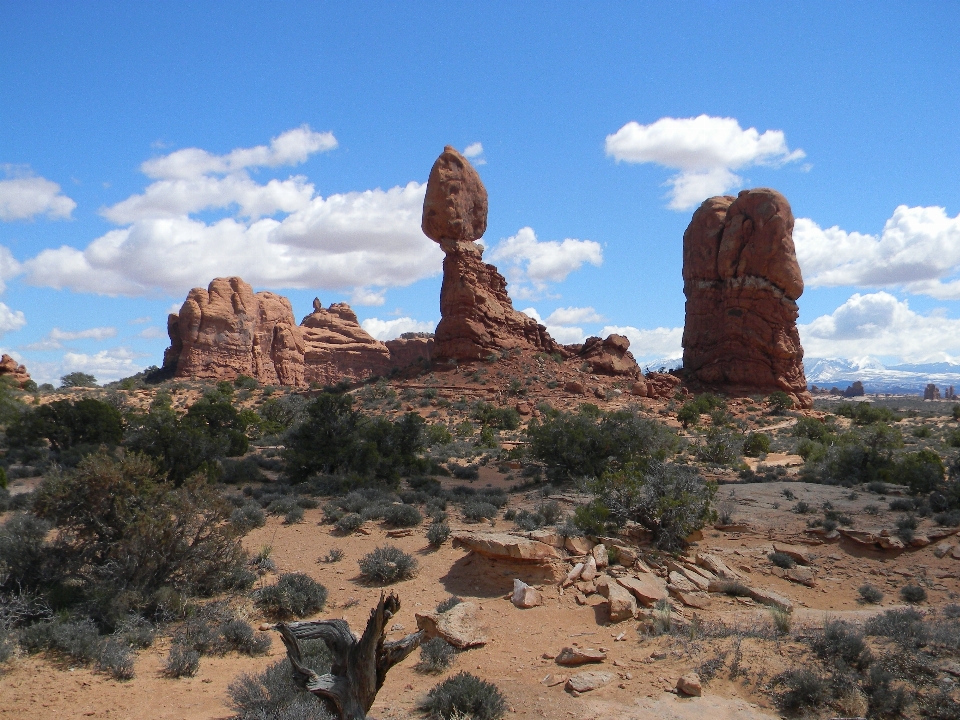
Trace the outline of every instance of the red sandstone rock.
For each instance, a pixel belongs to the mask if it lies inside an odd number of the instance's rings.
[[[788,201],[779,193],[768,188],[742,191],[736,199],[728,196],[710,198],[696,211],[684,235],[683,259],[684,292],[687,297],[683,365],[689,380],[711,388],[735,392],[788,392],[799,407],[812,407],[802,364],[803,353],[796,325],[798,314],[797,301],[804,289],[792,237],[794,219]]]
[[[269,292],[254,293],[249,285],[237,277],[214,279],[207,289],[197,288],[191,290],[179,313],[168,318],[168,331],[171,336],[171,346],[165,354],[165,365],[176,365],[176,376],[216,379],[232,379],[241,374],[256,378],[260,383],[303,386],[303,346],[289,300]]]
[[[636,377],[640,376],[640,369],[629,350],[630,342],[624,335],[612,334],[604,340],[598,337],[589,337],[578,350],[577,354],[589,365],[589,371],[595,374]]]
[[[671,374],[650,372],[646,375],[645,379],[647,391],[647,396],[653,398],[664,398],[669,399],[674,397],[677,388],[681,383],[681,379]]]
[[[314,299],[314,311],[297,327],[288,299],[269,292],[253,293],[252,288],[240,278],[215,279],[206,291],[199,287],[191,291],[178,314],[171,314],[167,320],[171,345],[164,353],[164,367],[174,367],[176,376],[228,380],[242,374],[252,376],[261,383],[305,387],[315,382],[328,386],[344,380],[354,381],[389,373],[393,367],[405,367],[422,359],[429,362],[434,341],[428,337],[416,337],[382,343],[363,330],[351,308],[342,302],[324,308],[318,299]]]
[[[505,280],[496,267],[482,262],[483,247],[473,242],[481,237],[486,228],[487,194],[478,174],[465,157],[448,145],[434,164],[429,177],[423,209],[422,228],[427,236],[439,243],[445,254],[440,302],[442,318],[436,330],[434,355],[437,360],[480,360],[497,350],[520,348],[569,354],[550,337],[545,327],[526,315],[515,310],[507,293]]]
[[[385,342],[386,347],[390,350],[392,367],[402,369],[418,364],[429,365],[433,355],[434,343],[433,334],[415,333],[405,333],[399,338]]]
[[[304,318],[299,329],[302,335],[304,350],[304,379],[307,384],[316,382],[322,385],[332,385],[345,379],[358,380],[377,375],[387,375],[392,367],[390,351],[385,344],[375,339],[360,326],[356,315],[346,303],[335,303],[324,309],[318,298],[313,301],[314,312]]]
[[[0,358],[0,378],[12,380],[18,387],[22,388],[32,379],[24,365],[18,364],[9,354],[3,354]]]

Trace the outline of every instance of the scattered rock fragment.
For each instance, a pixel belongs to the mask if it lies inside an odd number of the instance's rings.
[[[513,592],[511,598],[512,603],[517,607],[523,609],[530,608],[542,605],[543,601],[542,595],[537,589],[530,586],[519,579],[515,579]]]
[[[558,664],[566,666],[574,666],[589,663],[596,663],[603,662],[606,658],[606,654],[598,650],[590,648],[568,647],[564,647],[556,657],[554,661]]]
[[[486,645],[488,638],[484,636],[476,624],[476,616],[477,606],[469,601],[463,601],[443,613],[432,612],[415,614],[418,630],[424,631],[425,639],[439,636],[458,649],[464,649]]]
[[[633,595],[625,588],[614,580],[604,578],[597,582],[597,588],[601,595],[607,598],[607,602],[610,622],[616,623],[631,619],[635,616],[637,609],[637,604]]]
[[[577,674],[569,678],[566,683],[566,689],[574,694],[578,694],[588,692],[604,686],[612,680],[613,676],[611,673],[603,672],[590,671]]]
[[[617,582],[633,594],[641,604],[648,606],[655,604],[657,600],[667,597],[668,593],[665,584],[661,578],[651,574],[645,574],[640,577],[623,577],[617,578]]]
[[[702,686],[700,678],[697,673],[692,672],[681,676],[677,682],[676,688],[681,693],[688,696],[701,696],[702,692]]]

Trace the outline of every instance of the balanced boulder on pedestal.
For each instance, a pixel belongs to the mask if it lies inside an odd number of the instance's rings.
[[[483,248],[475,242],[486,230],[487,194],[479,176],[468,160],[453,148],[447,146],[434,164],[429,177],[423,209],[422,231],[440,245],[445,254],[440,302],[441,318],[435,334],[434,359],[466,361],[484,359],[493,351],[516,348],[569,354],[551,338],[544,327],[528,316],[514,309],[506,289],[506,281],[493,265],[485,264],[482,259]]]

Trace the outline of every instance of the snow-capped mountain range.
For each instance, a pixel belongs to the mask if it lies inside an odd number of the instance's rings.
[[[930,383],[937,385],[942,393],[949,385],[960,389],[960,365],[943,362],[933,363],[885,365],[875,358],[869,356],[861,358],[807,358],[804,362],[807,384],[845,389],[848,385],[857,380],[862,382],[867,393],[923,394],[924,387]]]

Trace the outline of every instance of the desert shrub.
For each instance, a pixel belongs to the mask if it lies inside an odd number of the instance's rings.
[[[304,521],[304,508],[298,505],[294,505],[284,514],[283,524],[286,525],[297,524]]]
[[[815,418],[800,417],[794,426],[792,432],[794,436],[804,438],[822,443],[827,442],[833,433],[831,427],[825,423]]]
[[[475,720],[495,720],[502,717],[507,710],[506,699],[496,685],[485,681],[469,673],[461,672],[437,684],[429,693],[420,708],[436,720],[456,720],[456,718],[469,717]]]
[[[220,647],[221,652],[235,651],[252,656],[266,655],[272,643],[270,636],[265,633],[256,633],[250,623],[237,619],[233,619],[224,623],[218,628],[223,640]]]
[[[915,516],[909,515],[905,515],[897,519],[896,524],[896,534],[906,542],[910,542],[914,536],[914,532],[918,526],[918,522]]]
[[[933,516],[934,521],[939,525],[943,526],[954,527],[960,525],[960,510],[953,510],[949,512],[942,512],[938,513]]]
[[[595,413],[583,408],[577,413],[558,412],[550,414],[541,421],[535,419],[528,425],[529,453],[544,464],[550,480],[564,481],[584,477],[599,477],[611,467],[649,458],[664,459],[676,450],[678,441],[676,435],[657,422],[643,419],[631,412]]]
[[[864,688],[868,699],[869,707],[868,711],[871,718],[902,718],[904,711],[911,702],[910,695],[902,688],[893,688],[890,683],[894,680],[894,675],[882,667],[877,666],[870,668]]]
[[[808,710],[824,704],[829,698],[829,684],[827,680],[815,672],[807,668],[788,671],[776,677],[774,681],[776,685],[783,685],[784,689],[778,693],[777,700],[783,709],[794,712]]]
[[[805,501],[799,501],[792,507],[792,512],[799,514],[806,514],[812,511],[813,508]]]
[[[883,592],[875,586],[868,583],[861,585],[858,589],[858,591],[860,602],[871,604],[877,604],[881,602],[884,596]]]
[[[363,524],[364,520],[359,514],[351,513],[341,517],[334,525],[335,530],[340,533],[347,534],[354,532],[360,528]]]
[[[525,509],[521,509],[514,517],[514,521],[518,529],[528,532],[542,527],[545,523],[545,518],[538,513],[529,511]]]
[[[630,465],[619,471],[606,473],[603,477],[588,484],[596,496],[595,504],[577,509],[577,525],[586,531],[596,530],[595,524],[609,524],[619,529],[629,521],[637,522],[653,534],[654,543],[659,549],[672,551],[684,547],[686,537],[715,518],[712,502],[717,485],[705,481],[699,473],[689,467],[651,461],[644,467]]]
[[[811,646],[814,651],[821,659],[841,662],[851,667],[864,668],[870,664],[872,657],[862,634],[853,627],[842,621],[828,621],[820,633],[812,637]]]
[[[929,449],[924,449],[917,452],[904,454],[894,465],[889,476],[891,482],[908,486],[914,494],[926,494],[934,490],[943,482],[945,475],[945,469],[942,461],[937,453]]]
[[[451,665],[456,655],[456,651],[454,647],[441,637],[435,637],[421,644],[420,649],[420,661],[414,668],[420,673],[440,673]]]
[[[34,589],[46,581],[52,571],[51,564],[50,551],[46,538],[53,524],[27,513],[14,513],[0,528],[0,587],[18,587]]]
[[[916,509],[913,499],[907,498],[895,498],[889,502],[889,509],[893,511],[902,511],[911,512]]]
[[[882,422],[894,422],[900,420],[900,416],[895,413],[888,408],[881,406],[876,406],[868,402],[849,403],[841,401],[834,411],[836,415],[850,418],[858,425],[864,425]]]
[[[301,618],[322,610],[327,600],[327,589],[304,573],[284,573],[279,578],[276,584],[257,590],[255,597],[257,605],[266,613],[279,619],[294,618]]]
[[[431,447],[450,444],[454,440],[453,436],[445,425],[438,423],[427,426],[425,437],[425,444]]]
[[[149,603],[150,596],[164,587],[194,594],[207,594],[234,587],[249,586],[255,578],[244,570],[246,557],[229,519],[232,508],[215,489],[197,476],[176,487],[164,480],[150,460],[133,452],[117,459],[101,451],[84,459],[73,473],[56,472],[44,478],[32,507],[36,516],[56,522],[51,551],[56,557],[60,574],[71,578],[77,591],[91,600],[97,616],[109,625],[115,612],[126,614]]]
[[[369,582],[389,584],[412,577],[417,569],[417,561],[410,555],[395,547],[389,546],[381,546],[359,560],[360,573]]]
[[[458,479],[475,480],[479,478],[479,468],[475,465],[471,464],[464,466],[456,465],[451,463],[450,466],[451,471],[454,477]]]
[[[192,649],[179,644],[173,644],[170,648],[167,659],[163,662],[162,671],[166,677],[177,679],[183,677],[193,677],[199,671],[200,653]]]
[[[911,604],[916,604],[924,602],[927,598],[927,591],[922,587],[914,585],[906,585],[901,588],[899,592],[901,599]]]
[[[99,671],[107,673],[117,680],[131,680],[134,676],[134,656],[129,646],[115,640],[108,640],[102,645],[96,661],[96,666]]]
[[[287,474],[294,480],[302,481],[315,474],[352,473],[362,477],[374,477],[390,482],[396,482],[402,472],[422,466],[418,456],[423,447],[423,429],[425,422],[417,413],[408,413],[395,423],[385,418],[368,418],[352,408],[353,398],[346,394],[323,393],[305,407],[306,419],[288,433],[283,457]]]
[[[93,662],[99,655],[102,643],[102,639],[95,624],[89,618],[76,621],[58,620],[30,625],[21,631],[19,641],[22,648],[30,654],[46,651],[63,655],[83,664]]]
[[[743,443],[742,451],[743,455],[750,457],[756,457],[762,454],[769,453],[771,445],[769,436],[763,433],[752,432],[748,434]]]
[[[462,512],[464,519],[468,522],[479,522],[483,520],[496,517],[498,510],[496,506],[488,502],[481,500],[470,500],[463,505]]]
[[[785,391],[775,391],[768,396],[767,401],[771,408],[774,414],[780,414],[790,409],[794,406],[794,401]]]
[[[236,720],[335,720],[333,716],[316,697],[297,686],[292,679],[292,667],[286,658],[268,666],[264,671],[255,675],[243,674],[234,680],[228,687],[229,705],[237,713]],[[332,656],[322,640],[300,641],[303,663],[319,675],[330,672]]]
[[[222,469],[220,479],[224,483],[238,485],[266,482],[268,478],[262,471],[258,462],[253,457],[249,457],[242,460],[222,459],[220,463]]]
[[[904,609],[890,610],[869,619],[865,624],[865,631],[867,635],[891,638],[901,646],[909,648],[917,648],[927,643],[928,633],[922,614],[915,609]]]
[[[552,500],[537,505],[536,513],[542,516],[546,525],[554,525],[563,517],[562,509],[558,501]]]
[[[702,437],[698,439],[695,445],[695,455],[699,461],[714,465],[726,465],[732,463],[738,458],[742,445],[730,431],[720,427],[710,427]]]
[[[473,417],[480,422],[481,425],[492,428],[508,430],[514,430],[518,428],[520,424],[520,416],[516,409],[509,407],[501,408],[481,401],[474,406],[473,413]]]
[[[790,556],[781,552],[771,552],[768,556],[771,562],[778,567],[786,569],[792,568],[796,565],[796,561]]]
[[[257,503],[247,503],[234,509],[231,513],[230,518],[230,522],[239,534],[245,534],[251,530],[256,528],[263,527],[266,523],[266,515]]]
[[[343,550],[336,547],[334,547],[329,550],[327,554],[320,559],[326,563],[334,563],[338,562],[344,558],[345,554]]]
[[[727,579],[722,579],[715,584],[716,591],[735,597],[749,597],[750,593],[750,588],[740,581]],[[712,582],[711,589],[715,586]]]
[[[448,539],[451,533],[449,525],[446,522],[441,521],[431,523],[427,530],[426,535],[427,540],[430,546],[438,548]]]
[[[384,519],[387,524],[394,527],[412,527],[418,525],[422,522],[423,517],[415,506],[404,504],[392,505],[387,508],[384,514]]]
[[[509,499],[507,494],[503,489],[485,488],[481,488],[476,495],[477,499],[487,502],[498,508],[501,508],[508,504]]]
[[[24,447],[38,444],[45,440],[49,441],[52,450],[59,454],[75,446],[86,446],[95,448],[102,444],[113,446],[118,445],[124,436],[123,418],[119,410],[109,404],[93,398],[84,398],[76,401],[59,400],[20,412],[6,430],[7,440],[12,447]]]
[[[792,615],[791,611],[776,607],[770,607],[769,611],[775,631],[779,634],[789,634],[792,622]]]
[[[138,649],[144,649],[150,647],[154,643],[156,635],[156,627],[151,623],[138,616],[132,615],[116,629],[118,635],[126,645]]]
[[[449,597],[440,602],[436,607],[436,613],[442,613],[446,612],[462,602],[463,602],[461,598],[457,596],[449,596]]]

